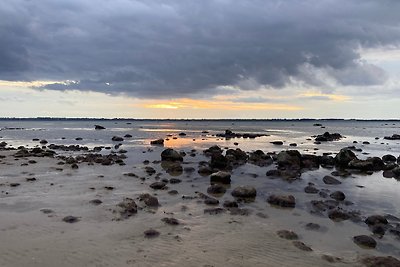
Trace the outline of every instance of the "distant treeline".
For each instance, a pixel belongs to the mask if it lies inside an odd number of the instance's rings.
[[[338,118],[318,119],[310,118],[288,119],[150,119],[128,118],[71,118],[49,117],[23,118],[9,117],[0,117],[0,121],[287,121],[291,122],[302,121],[400,121],[400,119],[342,119]]]

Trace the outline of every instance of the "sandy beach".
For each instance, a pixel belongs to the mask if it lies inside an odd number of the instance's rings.
[[[332,176],[335,166],[314,166],[317,156],[310,158],[302,155],[302,169],[286,168],[279,158],[288,151],[275,145],[275,152],[268,154],[252,151],[243,151],[236,146],[215,153],[216,145],[207,150],[179,149],[167,149],[169,143],[165,140],[165,146],[147,144],[134,152],[125,153],[123,145],[111,153],[97,154],[90,149],[67,152],[59,148],[50,153],[48,147],[24,149],[7,146],[0,151],[1,189],[1,201],[0,208],[1,266],[231,266],[376,266],[365,260],[369,257],[395,263],[381,266],[398,266],[396,260],[387,256],[398,257],[398,214],[377,214],[368,209],[368,196],[363,196],[366,190],[374,190],[373,184],[384,178],[379,171],[353,171],[341,176]],[[389,223],[383,226],[383,234],[365,223],[371,214],[386,217]],[[369,236],[378,243],[372,248],[355,244],[354,236]],[[396,178],[379,190],[387,190],[389,199],[381,202],[396,205],[398,198],[390,199],[390,190],[397,190]],[[296,198],[293,205],[282,200],[273,202],[270,196],[289,196]],[[246,190],[238,195],[237,187],[256,190],[256,196],[247,197]],[[186,145],[194,142],[192,137],[177,136],[173,143],[180,139]],[[215,174],[229,173],[230,181],[225,182]],[[326,175],[341,183],[326,183]],[[165,151],[182,159],[165,158]],[[339,191],[345,196],[346,201],[335,195]],[[331,215],[333,210],[341,213]],[[233,139],[240,142],[243,138]]]

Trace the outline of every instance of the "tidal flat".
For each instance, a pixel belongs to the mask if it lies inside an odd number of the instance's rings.
[[[400,266],[400,195],[400,157],[399,122],[369,121],[288,121],[282,122],[260,121],[78,121],[1,121],[0,140],[0,244],[0,266],[272,266]]]

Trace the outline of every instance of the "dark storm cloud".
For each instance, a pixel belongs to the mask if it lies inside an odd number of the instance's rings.
[[[98,91],[108,93],[125,93],[139,97],[176,97],[202,93],[211,95],[216,92],[215,88],[232,85],[245,90],[254,89],[258,84],[273,88],[284,87],[295,80],[311,85],[326,86],[326,79],[332,81],[337,85],[374,85],[383,83],[386,75],[381,69],[360,60],[359,49],[399,45],[400,37],[399,23],[400,1],[344,0],[286,0],[253,0],[243,1],[225,0],[183,1],[131,0],[99,1],[81,0],[3,0],[0,6],[0,80],[72,80],[77,82],[47,85],[46,89],[63,90],[73,89]]]

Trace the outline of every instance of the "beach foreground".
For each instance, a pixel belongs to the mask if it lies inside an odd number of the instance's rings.
[[[85,146],[85,138],[76,141],[75,147],[46,143],[39,137],[35,143],[22,147],[8,143],[2,146],[0,152],[1,203],[0,208],[1,266],[253,266],[399,266],[400,221],[397,173],[397,158],[383,157],[382,151],[373,148],[369,154],[367,141],[355,143],[354,148],[341,149],[354,140],[316,140],[317,136],[306,138],[301,136],[288,140],[276,139],[283,136],[264,134],[244,138],[230,131],[214,134],[204,129],[200,134],[174,132],[163,138],[163,145],[150,143],[153,139],[144,140],[142,146],[132,147],[127,143],[129,135],[114,136],[109,149],[104,146]],[[378,146],[383,139],[366,138],[371,146]],[[396,141],[392,141],[392,149],[397,150]],[[252,149],[252,144],[256,144],[260,150]],[[352,163],[345,158],[354,156]],[[369,160],[373,155],[380,159]]]

